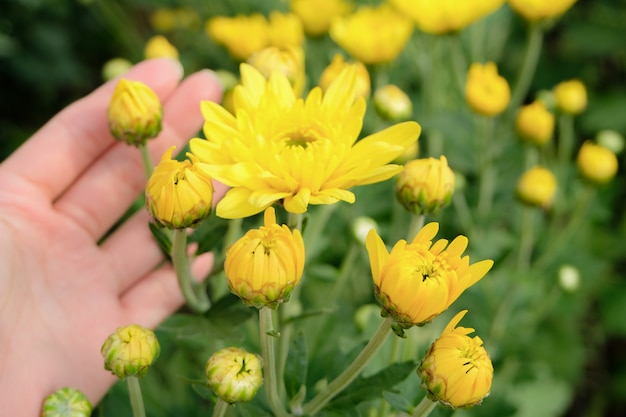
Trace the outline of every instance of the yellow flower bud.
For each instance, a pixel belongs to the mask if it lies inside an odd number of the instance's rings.
[[[377,111],[384,119],[394,121],[406,120],[411,116],[413,108],[412,107],[412,101],[405,92],[395,85],[388,84],[377,89],[374,94],[374,104]]]
[[[121,79],[115,87],[108,109],[107,114],[110,132],[117,139],[136,146],[144,144],[149,139],[156,137],[162,129],[162,105],[156,93],[146,85],[140,82]]]
[[[270,45],[269,40],[269,24],[264,16],[259,13],[255,13],[248,16],[240,15],[233,17],[218,16],[208,20],[206,24],[205,29],[209,37],[219,44],[224,46],[232,57],[241,61],[245,61],[251,54],[264,48]]]
[[[152,27],[155,30],[162,33],[172,32],[176,27],[176,14],[175,10],[166,8],[157,8],[151,15],[149,20]]]
[[[304,31],[301,20],[293,13],[283,13],[276,11],[274,11],[269,14],[268,27],[269,45],[284,49],[291,47],[302,47],[304,44]]]
[[[590,182],[598,184],[603,184],[608,182],[616,176],[618,169],[618,161],[616,155],[610,150],[600,145],[595,144],[591,141],[587,141],[582,145],[577,158],[577,166],[582,176]]]
[[[89,400],[82,392],[77,389],[69,387],[65,387],[56,391],[45,398],[43,405],[41,417],[89,417],[92,412],[92,406]]]
[[[305,253],[304,245],[301,234],[298,230],[291,231],[286,225],[277,225],[274,208],[270,207],[265,210],[264,219],[265,225],[249,231],[229,248],[227,252],[224,267],[229,286],[232,292],[241,298],[245,304],[259,308],[266,306],[274,309],[280,303],[288,300],[291,293],[300,280],[304,269]]]
[[[292,86],[296,96],[301,96],[303,92],[306,78],[304,59],[304,50],[300,47],[288,47],[283,49],[272,46],[254,53],[249,57],[247,62],[258,70],[268,79],[269,79],[272,72],[279,72],[287,78]]]
[[[524,172],[518,181],[516,190],[518,198],[524,203],[528,205],[541,207],[547,209],[551,207],[556,191],[557,185],[556,178],[552,172],[547,169],[540,166],[536,166]]]
[[[146,203],[148,210],[155,220],[164,226],[173,229],[179,229],[196,226],[200,222],[208,217],[212,210],[213,187],[211,178],[203,171],[197,159],[193,154],[187,153],[188,159],[182,162],[171,158],[175,147],[170,147],[163,155],[161,160],[154,170],[146,185]]]
[[[312,36],[320,36],[327,33],[333,20],[338,17],[347,15],[352,9],[352,5],[344,0],[290,0],[290,8],[301,20],[306,33]]]
[[[484,65],[477,63],[473,63],[469,68],[465,90],[466,99],[472,110],[485,116],[494,116],[503,112],[509,104],[510,98],[510,89],[506,79],[498,75],[496,63],[489,62]]]
[[[554,131],[555,121],[554,115],[546,109],[546,107],[542,101],[537,100],[532,103],[521,107],[517,115],[516,122],[516,130],[521,139],[529,143],[539,146],[545,145],[552,137]]]
[[[405,164],[403,170],[397,178],[395,186],[395,193],[398,200],[409,212],[416,214],[424,214],[436,212],[450,203],[455,185],[455,174],[449,167],[445,156],[441,156],[439,160],[431,157],[413,160]]]
[[[582,113],[585,109],[587,105],[587,94],[585,86],[580,80],[572,80],[559,83],[554,89],[554,93],[556,98],[557,106],[559,110],[565,113],[576,115]]]
[[[206,363],[205,372],[208,386],[212,389],[219,398],[230,404],[249,401],[253,399],[263,382],[262,364],[257,356],[242,349],[230,347],[221,350],[213,354]]]
[[[577,0],[552,0],[548,1],[542,0],[508,0],[509,4],[514,11],[529,21],[537,21],[552,18],[560,15],[566,12]]]
[[[119,378],[123,379],[129,376],[141,377],[145,375],[150,367],[156,360],[160,352],[160,346],[156,337],[153,331],[147,328],[134,324],[120,327],[106,339],[101,349],[101,352],[105,360],[105,369],[110,371]]]
[[[332,39],[355,59],[366,64],[381,64],[390,62],[396,59],[402,51],[412,34],[415,24],[407,17],[394,9],[385,2],[378,6],[362,6],[355,12],[345,17],[338,17],[332,22],[329,32]]]
[[[422,380],[422,387],[427,390],[427,394],[430,399],[451,407],[468,407],[479,405],[485,397],[489,395],[493,377],[493,365],[483,345],[482,339],[477,336],[471,337],[467,335],[474,332],[474,328],[455,327],[468,311],[464,310],[457,314],[448,324],[438,339],[433,342],[422,361],[417,372]]]
[[[178,51],[165,37],[161,35],[157,35],[149,39],[145,46],[144,51],[144,59],[161,58],[169,58],[177,60],[179,59],[179,55]]]
[[[401,328],[406,328],[427,323],[443,312],[468,288],[483,278],[493,265],[493,260],[485,260],[469,265],[469,256],[462,256],[470,241],[464,236],[458,236],[448,246],[448,240],[442,238],[433,245],[432,240],[439,230],[439,224],[434,222],[425,225],[410,243],[400,239],[388,253],[384,243],[374,229],[370,231],[366,240],[366,247],[368,252],[375,289],[375,294],[385,313],[390,315]]]
[[[342,54],[338,53],[333,56],[332,62],[325,68],[320,77],[319,84],[323,91],[327,91],[329,87],[333,82],[342,72],[347,67],[351,66],[355,68],[356,73],[355,88],[355,99],[358,97],[369,98],[371,87],[371,81],[369,73],[365,65],[358,61],[350,62],[346,62]]]
[[[113,58],[105,63],[102,69],[102,75],[104,80],[108,81],[114,78],[123,74],[127,71],[132,67],[132,63],[126,59],[122,58]]]

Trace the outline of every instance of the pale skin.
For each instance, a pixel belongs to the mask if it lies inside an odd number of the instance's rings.
[[[144,189],[146,178],[138,149],[116,142],[108,132],[106,112],[116,79],[60,112],[0,165],[0,345],[0,395],[1,413],[15,417],[39,417],[43,398],[58,388],[69,386],[81,389],[95,405],[117,379],[104,369],[100,348],[107,336],[120,326],[133,323],[153,328],[183,304],[172,267],[165,262],[148,229],[149,216],[142,209],[102,242],[103,237]],[[158,138],[150,141],[149,148],[155,163],[169,146],[176,145],[179,149],[201,128],[200,100],[220,100],[222,87],[208,70],[195,73],[181,81],[182,71],[178,63],[164,59],[141,62],[124,75],[125,78],[142,81],[156,91],[164,104],[164,128]],[[210,270],[212,260],[209,254],[195,259],[193,273],[200,278]]]

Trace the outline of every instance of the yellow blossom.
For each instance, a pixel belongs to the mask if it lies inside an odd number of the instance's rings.
[[[364,64],[358,61],[349,62],[344,60],[344,56],[340,53],[336,53],[333,58],[330,64],[325,68],[320,77],[319,84],[323,91],[326,91],[332,83],[343,71],[347,67],[354,67],[356,71],[355,90],[355,97],[362,97],[366,99],[369,97],[371,88],[371,82],[369,73]]]
[[[521,107],[517,115],[516,122],[516,128],[518,135],[525,141],[540,146],[545,145],[552,137],[554,129],[555,121],[554,115],[548,110],[542,101],[537,100],[532,103]]]
[[[570,8],[572,7],[577,0],[553,0],[549,1],[541,0],[508,0],[509,4],[514,11],[529,21],[537,21],[556,17],[566,12]]]
[[[384,119],[396,121],[408,119],[412,113],[412,102],[406,93],[397,86],[392,84],[388,84],[376,89],[374,96],[374,104],[377,111]]]
[[[144,51],[144,59],[161,58],[171,58],[177,60],[179,56],[178,50],[162,35],[158,35],[149,39],[145,46]]]
[[[117,139],[132,145],[142,145],[149,139],[156,137],[162,129],[162,105],[156,93],[146,85],[138,81],[132,81],[122,78],[117,84],[108,107],[107,114],[110,132]]]
[[[439,224],[434,222],[425,225],[409,244],[404,240],[397,241],[389,254],[383,241],[374,230],[370,231],[366,240],[366,245],[369,256],[376,297],[384,309],[396,322],[401,327],[406,328],[427,323],[447,309],[465,290],[480,280],[493,266],[493,260],[485,260],[469,265],[469,256],[462,256],[468,244],[468,239],[464,236],[458,236],[448,245],[447,239],[440,239],[433,245],[432,240],[439,230]]]
[[[268,31],[269,45],[284,49],[291,47],[301,47],[304,43],[304,31],[301,20],[294,14],[290,13],[282,13],[275,11],[270,13],[269,20]]]
[[[468,311],[464,310],[454,316],[445,328],[439,338],[435,340],[426,353],[419,367],[417,372],[422,380],[422,387],[427,390],[427,394],[430,399],[451,407],[470,407],[480,404],[485,397],[489,395],[493,377],[493,365],[483,345],[482,339],[477,336],[471,337],[467,335],[474,332],[474,328],[455,327]]]
[[[332,22],[335,18],[347,15],[352,9],[352,4],[343,0],[290,0],[290,9],[301,19],[305,32],[312,36],[319,36],[327,33]]]
[[[189,159],[182,162],[171,158],[175,147],[171,146],[163,155],[162,158],[149,179],[146,186],[146,203],[148,210],[157,222],[169,228],[178,229],[195,226],[210,215],[212,208],[213,189],[211,178],[198,166],[197,159],[194,155],[187,153]]]
[[[440,0],[436,1],[430,0],[391,0],[390,3],[400,11],[415,21],[418,28],[423,31],[434,34],[442,34],[459,31],[475,21],[493,12],[503,5],[505,0]]]
[[[314,88],[305,99],[296,97],[288,80],[282,73],[274,72],[268,80],[257,70],[246,64],[241,64],[241,84],[234,89],[235,116],[217,104],[209,101],[201,103],[205,120],[204,131],[207,139],[191,139],[191,151],[203,162],[208,174],[231,188],[217,206],[217,215],[226,218],[247,217],[262,211],[276,202],[282,202],[287,212],[304,214],[309,204],[331,204],[339,201],[354,202],[356,197],[348,189],[354,186],[369,184],[385,180],[398,173],[403,168],[389,163],[415,142],[422,129],[415,121],[401,123],[357,141],[365,112],[365,99],[354,99],[356,73],[349,68],[335,80],[324,94],[319,87]]]
[[[265,210],[264,217],[264,226],[249,231],[228,249],[224,265],[225,272],[231,291],[242,299],[245,304],[260,308],[267,306],[274,308],[280,303],[288,300],[291,293],[300,280],[303,272],[305,257],[305,249],[301,234],[298,230],[291,231],[286,225],[277,225],[274,208],[270,207]]]
[[[228,17],[220,16],[209,19],[206,24],[206,32],[216,43],[223,45],[234,58],[239,60],[244,61],[253,53],[262,49],[269,45],[269,24],[265,17],[258,13],[256,13],[248,16],[240,15],[233,17]]]
[[[304,50],[300,47],[288,47],[283,49],[273,46],[271,46],[254,53],[248,58],[247,62],[261,72],[268,80],[272,72],[277,71],[285,75],[293,87],[294,92],[296,96],[300,96],[303,91],[306,79],[304,59]]]
[[[614,178],[618,170],[618,161],[616,155],[610,150],[600,145],[595,144],[590,141],[586,141],[582,146],[578,154],[577,161],[577,167],[582,176],[587,180],[597,184],[602,184],[607,182]]]
[[[146,374],[149,368],[156,360],[160,352],[160,346],[156,337],[152,330],[136,324],[129,325],[120,327],[107,338],[101,348],[101,352],[105,361],[105,369],[110,371],[120,379],[130,376],[142,377]]]
[[[455,174],[449,167],[445,156],[441,156],[439,160],[431,157],[412,160],[405,164],[403,170],[397,178],[395,186],[395,193],[398,200],[409,212],[416,214],[423,214],[436,212],[450,203],[454,191],[455,179]]]
[[[391,62],[401,53],[413,31],[413,22],[403,15],[397,12],[388,5],[383,4],[377,7],[363,6],[351,15],[335,19],[331,25],[329,33],[334,41],[354,58],[366,64],[379,64]]]
[[[554,92],[558,109],[565,113],[576,115],[582,113],[585,109],[587,105],[587,94],[585,86],[580,80],[570,80],[559,83],[554,89]]]
[[[556,191],[557,185],[556,178],[552,172],[545,168],[540,166],[536,166],[523,173],[518,181],[516,191],[517,195],[523,203],[533,206],[539,206],[547,209],[551,207]]]
[[[258,356],[239,348],[229,347],[220,350],[213,354],[208,360],[205,367],[205,373],[208,386],[212,389],[219,398],[230,404],[249,401],[253,399],[263,382],[263,375],[261,362]]]
[[[498,74],[496,63],[489,62],[484,65],[477,63],[471,65],[467,75],[467,80],[465,90],[466,99],[470,107],[477,113],[487,116],[494,116],[499,114],[505,110],[509,103],[510,99],[510,89],[506,80]]]

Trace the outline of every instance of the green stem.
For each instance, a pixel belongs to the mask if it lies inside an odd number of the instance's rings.
[[[520,244],[518,256],[518,266],[519,270],[524,271],[528,270],[530,268],[534,237],[534,221],[535,207],[528,207],[524,206],[522,209],[522,214],[520,236]]]
[[[425,214],[412,214],[409,229],[407,233],[407,238],[406,236],[407,241],[411,242],[424,225],[425,221]]]
[[[197,285],[191,273],[189,262],[189,258],[187,254],[187,235],[185,229],[175,229],[174,232],[172,246],[172,260],[177,277],[180,289],[188,306],[196,312],[206,312],[210,307],[210,301],[207,294],[203,291],[201,286]]]
[[[557,154],[558,164],[559,185],[565,190],[565,187],[567,179],[567,171],[569,167],[574,145],[574,120],[572,115],[568,114],[560,114],[558,119],[559,129],[559,138]]]
[[[393,319],[388,317],[382,322],[377,330],[368,343],[354,361],[322,391],[315,396],[312,400],[303,406],[303,413],[306,415],[314,415],[322,409],[327,403],[344,389],[357,377],[378,351],[391,333],[391,326],[393,323]]]
[[[481,129],[479,151],[479,155],[481,155],[480,168],[479,199],[477,209],[481,219],[486,219],[491,210],[492,206],[493,195],[495,191],[496,176],[497,174],[493,162],[495,154],[493,141],[494,123],[494,119],[480,116]]]
[[[267,399],[274,416],[279,417],[289,417],[280,400],[278,393],[278,381],[276,371],[276,364],[274,340],[276,336],[273,326],[272,310],[268,307],[264,307],[259,310],[260,338],[262,354],[264,362],[264,382]]]
[[[134,417],[146,417],[145,411],[141,389],[138,377],[134,376],[129,376],[125,379],[127,379],[128,388],[133,416]]]
[[[150,178],[154,169],[154,167],[151,156],[149,152],[145,143],[144,144],[138,145],[138,148],[142,157],[144,168],[146,175],[147,178]]]
[[[471,211],[468,204],[464,192],[454,192],[452,198],[452,203],[455,208],[458,215],[459,222],[464,230],[468,233],[473,230],[474,224]]]
[[[428,416],[438,403],[430,400],[426,395],[421,401],[414,409],[410,417],[424,417]]]
[[[357,259],[360,252],[361,245],[355,242],[351,243],[351,244],[347,254],[344,258],[339,269],[339,273],[327,300],[327,304],[332,307],[341,294],[348,280],[349,272],[353,271],[353,267]]]
[[[509,110],[514,111],[520,106],[528,92],[532,79],[535,73],[538,61],[541,53],[543,40],[543,27],[539,24],[530,24],[527,47],[522,66],[510,101]]]
[[[216,404],[215,405],[213,412],[212,417],[223,417],[228,409],[229,405],[226,401],[223,400],[218,398],[218,400]]]
[[[302,234],[302,225],[303,215],[301,214],[296,214],[289,212],[288,215],[288,219],[287,223],[288,227],[292,230],[296,229],[299,230]]]

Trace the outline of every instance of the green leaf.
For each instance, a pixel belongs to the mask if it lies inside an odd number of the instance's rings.
[[[400,395],[393,392],[387,391],[383,391],[383,397],[396,409],[405,413],[410,414],[410,412],[413,408],[413,405],[406,399]]]
[[[171,262],[171,256],[172,242],[170,234],[170,230],[163,227],[154,222],[149,222],[149,228],[157,243],[166,258]]]
[[[297,395],[303,385],[305,385],[306,381],[308,365],[308,354],[305,336],[302,330],[295,335],[291,342],[285,365],[284,374],[285,387],[289,398],[292,398]]]
[[[223,241],[229,226],[229,220],[220,218],[216,216],[212,216],[200,223],[200,224],[194,231],[189,238],[190,242],[198,243],[198,248],[195,254],[200,254],[208,252],[218,248]]]

